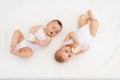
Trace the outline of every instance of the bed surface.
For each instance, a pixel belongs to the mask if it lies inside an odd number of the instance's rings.
[[[99,79],[110,79],[108,78],[116,79],[120,78],[120,0],[0,0],[0,45],[1,43],[0,50],[0,79],[54,79],[69,79],[73,78],[78,79],[87,79],[89,78],[94,79],[92,78]],[[57,63],[54,59],[54,53],[62,44],[63,39],[64,39],[68,32],[77,30],[78,25],[77,24],[78,19],[80,15],[80,14],[85,13],[85,12],[90,9],[91,9],[95,18],[97,18],[99,22],[99,27],[98,32],[91,47],[89,51],[84,54],[72,57],[67,63],[61,64]],[[10,54],[9,51],[10,50],[9,46],[11,41],[11,37],[14,30],[18,29],[22,30],[22,32],[26,33],[28,32],[30,27],[41,24],[41,25],[45,26],[51,19],[60,19],[63,24],[63,29],[57,36],[53,37],[52,41],[48,47],[44,48],[39,48],[41,49],[35,51],[33,56],[31,58],[27,59],[23,59]]]

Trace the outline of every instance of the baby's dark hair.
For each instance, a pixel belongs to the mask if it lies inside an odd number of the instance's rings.
[[[62,22],[59,20],[56,19],[51,21],[56,21],[61,27],[62,30]]]
[[[57,50],[54,57],[55,57],[55,60],[60,63],[63,63],[64,62],[64,58],[63,60],[62,56],[56,55],[60,53],[59,51],[61,50]]]

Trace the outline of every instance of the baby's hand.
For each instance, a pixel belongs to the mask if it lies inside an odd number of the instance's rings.
[[[77,52],[76,55],[78,55],[83,53],[85,53],[81,50]]]
[[[13,50],[11,50],[10,53],[15,55],[17,51]]]
[[[41,28],[43,27],[41,25],[37,25],[39,26],[32,27],[29,32],[32,33],[34,33]]]
[[[73,49],[74,48],[78,47],[76,46],[80,44],[77,43],[74,43],[73,45]]]
[[[29,32],[34,34],[36,31],[35,29],[31,28]]]
[[[32,42],[35,44],[39,44],[39,40],[37,38]]]

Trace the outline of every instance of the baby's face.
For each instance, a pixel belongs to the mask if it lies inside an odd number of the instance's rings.
[[[46,27],[47,32],[48,36],[52,37],[53,36],[54,36],[61,31],[61,27],[58,23],[57,21],[53,21],[49,23],[48,23]]]
[[[71,48],[67,46],[60,48],[60,50],[57,54],[56,56],[59,57],[61,57],[62,61],[63,62],[64,62],[68,61],[73,54],[72,55]]]

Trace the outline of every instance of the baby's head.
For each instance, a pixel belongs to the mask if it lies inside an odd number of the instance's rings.
[[[55,60],[60,63],[61,63],[65,62],[69,60],[71,56],[73,56],[72,52],[71,51],[71,47],[67,46],[64,46],[62,47],[56,51],[55,56]]]
[[[54,36],[62,30],[62,23],[58,20],[53,20],[49,22],[46,26],[46,31],[49,37],[50,35],[50,37]]]

